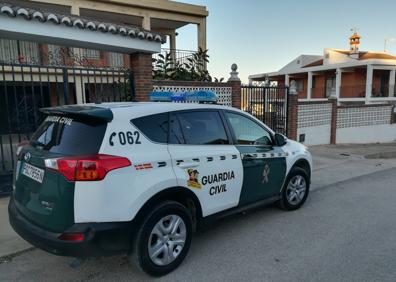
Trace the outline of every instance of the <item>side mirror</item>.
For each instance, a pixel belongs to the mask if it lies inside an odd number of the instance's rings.
[[[274,137],[276,145],[278,146],[282,146],[286,144],[287,143],[287,139],[284,135],[277,133],[275,133]]]

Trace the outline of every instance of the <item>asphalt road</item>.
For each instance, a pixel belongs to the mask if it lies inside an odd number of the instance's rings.
[[[302,209],[292,212],[279,211],[275,206],[269,206],[221,220],[206,229],[195,234],[190,252],[183,264],[175,272],[156,280],[161,281],[342,281],[396,281],[396,169],[389,169],[315,190]],[[140,281],[151,279],[130,266],[125,257],[99,258],[85,261],[79,266],[73,265],[76,261],[70,258],[57,257],[38,250],[31,250],[5,261],[0,261],[0,281]]]

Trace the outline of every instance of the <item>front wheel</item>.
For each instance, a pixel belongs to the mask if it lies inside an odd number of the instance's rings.
[[[192,234],[192,220],[187,208],[177,202],[171,201],[166,201],[157,206],[152,212],[147,215],[140,227],[134,242],[134,247],[130,256],[135,263],[144,271],[149,274],[155,276],[159,276],[167,274],[177,268],[182,262],[187,254],[190,246]]]
[[[295,210],[299,208],[303,205],[307,198],[309,193],[310,179],[307,173],[304,169],[297,167],[291,168],[291,170],[285,182],[281,192],[281,198],[279,202],[280,207],[285,210]]]

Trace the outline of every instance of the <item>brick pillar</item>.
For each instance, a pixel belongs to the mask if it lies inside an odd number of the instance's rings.
[[[288,107],[287,120],[288,118],[287,136],[288,138],[293,140],[297,140],[297,134],[298,112],[298,93],[296,89],[295,81],[294,80],[290,82],[290,87],[288,95]]]
[[[133,73],[134,77],[135,95],[135,101],[149,101],[149,93],[153,90],[152,77],[152,55],[145,53],[135,53],[130,55],[130,69]]]
[[[236,64],[232,64],[231,68],[230,77],[227,82],[231,85],[232,89],[232,107],[234,107],[240,109],[241,107],[241,81],[239,77],[238,78],[237,66]]]
[[[231,85],[232,89],[232,107],[234,107],[240,109],[241,109],[241,82],[239,81],[230,81],[229,84]]]
[[[330,140],[330,144],[336,144],[336,140],[337,122],[337,117],[338,109],[337,104],[337,100],[336,98],[334,99],[329,99],[332,103],[331,122]]]

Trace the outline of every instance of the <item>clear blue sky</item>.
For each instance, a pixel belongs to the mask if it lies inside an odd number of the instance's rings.
[[[207,42],[210,58],[209,70],[213,76],[228,78],[231,64],[235,62],[238,64],[241,79],[246,82],[249,74],[272,71],[276,71],[300,54],[314,54],[321,55],[324,48],[334,48],[347,49],[350,29],[356,26],[361,36],[361,50],[383,51],[385,37],[396,37],[396,1],[392,0],[359,1],[355,0],[344,1],[340,0],[325,1],[313,0],[279,0],[275,1],[249,0],[176,0],[182,2],[207,6],[209,13],[207,21]],[[177,48],[195,50],[197,43],[195,25],[189,25],[178,30]],[[396,54],[396,41],[387,45],[388,52]]]

